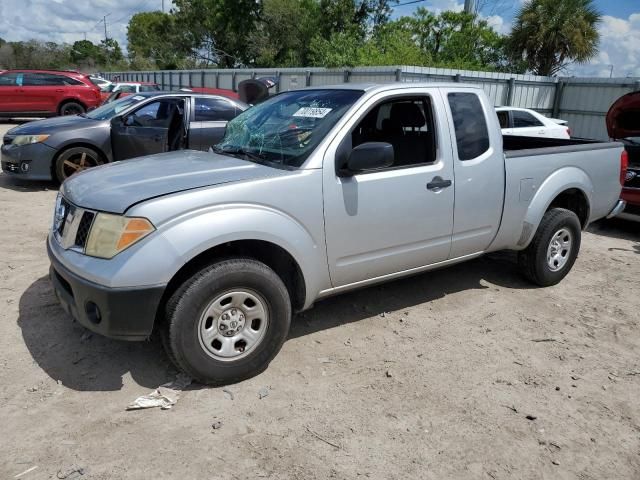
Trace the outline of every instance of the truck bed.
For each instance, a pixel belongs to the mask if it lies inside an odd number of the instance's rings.
[[[506,157],[514,157],[540,155],[578,151],[606,149],[616,146],[615,142],[602,141],[578,138],[564,139],[503,135],[503,147]]]

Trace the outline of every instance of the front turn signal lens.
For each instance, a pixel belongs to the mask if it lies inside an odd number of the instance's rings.
[[[102,258],[111,258],[134,244],[155,230],[155,228],[150,221],[145,218],[137,217],[126,217],[117,215],[102,213],[98,213],[91,228],[85,250],[85,254]]]

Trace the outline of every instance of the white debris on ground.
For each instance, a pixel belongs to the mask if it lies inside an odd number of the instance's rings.
[[[126,410],[135,410],[159,407],[164,410],[172,408],[178,401],[182,390],[192,383],[192,379],[183,373],[179,373],[173,381],[162,385],[157,388],[150,393],[139,397],[133,402],[126,407]]]

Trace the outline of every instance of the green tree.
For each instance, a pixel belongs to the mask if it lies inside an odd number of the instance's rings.
[[[261,16],[256,28],[249,36],[252,59],[256,66],[265,67],[295,67],[307,65],[309,61],[309,40],[318,31],[319,7],[317,0],[264,0]]]
[[[92,67],[96,65],[103,65],[105,62],[105,58],[104,51],[90,41],[86,40],[73,42],[70,53],[70,59],[74,64],[86,67]]]
[[[178,28],[185,32],[188,43],[197,58],[205,64],[213,64],[225,67],[240,66],[250,64],[252,60],[247,35],[255,30],[261,9],[262,2],[254,0],[175,0],[175,12]]]
[[[597,28],[602,16],[596,9],[592,0],[529,0],[523,4],[516,17],[509,40],[509,49],[515,61],[522,61],[530,71],[536,74],[548,76],[555,75],[571,63],[583,63],[593,58],[598,52],[599,34]]]
[[[183,32],[177,27],[175,15],[158,11],[138,13],[132,16],[127,28],[128,51],[133,69],[154,67],[161,69],[178,69],[186,66],[190,50]]]
[[[485,21],[470,13],[461,12],[445,11],[437,15],[423,8],[418,8],[414,16],[403,20],[410,25],[414,33],[414,37],[420,47],[429,57],[435,66],[475,69],[484,68],[492,70],[506,68],[507,64],[504,38],[492,29]]]

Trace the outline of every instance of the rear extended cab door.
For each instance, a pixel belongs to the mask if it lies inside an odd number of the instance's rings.
[[[498,231],[500,225],[503,209],[505,185],[505,169],[500,126],[494,109],[481,89],[469,87],[442,88],[448,119],[455,177],[454,192],[455,199],[454,220],[450,258],[456,258],[484,251],[488,248]]]

